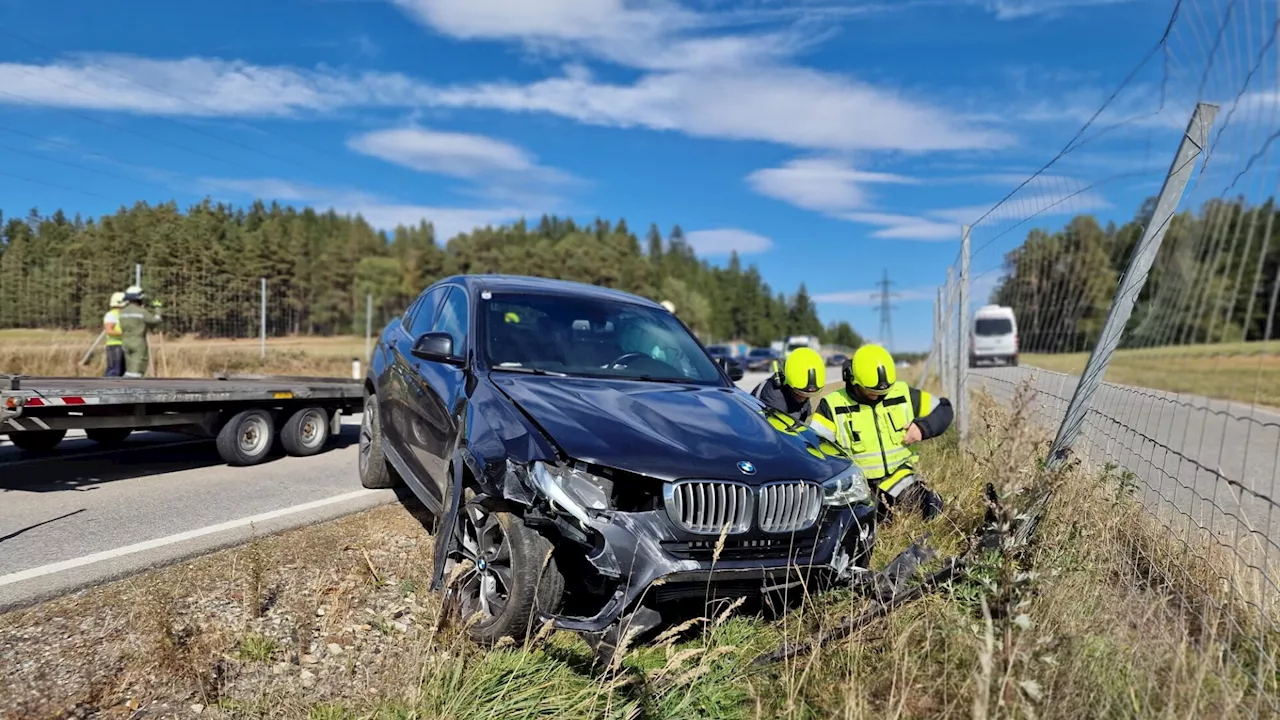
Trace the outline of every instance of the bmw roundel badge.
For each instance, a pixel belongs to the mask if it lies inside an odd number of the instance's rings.
[[[741,461],[736,464],[738,468],[744,475],[753,475],[756,471],[754,464],[748,461]]]

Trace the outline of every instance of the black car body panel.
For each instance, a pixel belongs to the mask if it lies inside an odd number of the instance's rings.
[[[855,545],[866,550],[874,536],[874,504],[822,508],[818,521],[801,531],[770,535],[753,526],[726,536],[719,559],[711,559],[718,536],[688,532],[676,524],[663,506],[662,488],[677,480],[735,481],[759,494],[761,485],[786,480],[819,483],[852,467],[845,454],[733,386],[725,372],[698,383],[536,374],[487,367],[483,355],[466,336],[459,357],[443,363],[414,356],[415,329],[430,327],[448,303],[466,297],[468,337],[479,327],[482,298],[492,292],[553,294],[662,308],[648,299],[576,283],[503,276],[447,277],[426,290],[406,314],[383,329],[370,364],[366,384],[378,398],[386,456],[415,495],[439,516],[432,588],[441,588],[446,558],[455,548],[463,484],[474,488],[478,503],[517,514],[556,545],[581,558],[583,573],[594,576],[596,602],[584,612],[551,616],[556,627],[596,633],[615,623],[660,579],[655,595],[672,594],[685,584],[743,580],[763,587],[812,570],[827,572],[846,565]],[[531,479],[532,468],[537,464],[586,467],[614,478],[615,484],[657,489],[645,506],[593,511],[585,524],[549,501]]]
[[[491,381],[532,418],[568,458],[670,481],[683,478],[744,479],[736,464],[743,460],[752,462],[757,470],[751,477],[752,484],[783,479],[831,477],[845,466],[842,459],[825,456],[815,457],[807,447],[817,447],[816,436],[791,436],[780,433],[766,421],[759,402],[739,390],[639,382],[591,380],[568,378],[495,375]]]

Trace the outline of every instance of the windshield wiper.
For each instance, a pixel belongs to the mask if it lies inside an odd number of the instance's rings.
[[[536,368],[513,366],[503,366],[499,365],[491,368],[493,370],[531,374],[544,376],[565,377],[569,377],[567,373]]]

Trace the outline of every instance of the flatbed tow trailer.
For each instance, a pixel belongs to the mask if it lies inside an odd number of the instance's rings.
[[[318,454],[340,430],[341,414],[362,411],[363,391],[360,381],[337,378],[235,375],[204,379],[149,378],[70,378],[0,375],[0,434],[7,434],[14,446],[29,452],[51,451],[71,429],[84,430],[89,439],[108,447],[121,444],[135,429],[161,429],[215,439],[220,458],[232,465],[253,465],[267,458],[277,437],[286,452],[297,457]]]

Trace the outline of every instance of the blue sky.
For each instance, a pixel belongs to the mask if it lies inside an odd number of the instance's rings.
[[[896,291],[895,348],[920,350],[929,343],[932,294],[959,250],[960,223],[972,223],[1060,150],[1164,31],[1170,0],[684,0],[274,0],[270,2],[0,2],[0,208],[8,215],[60,208],[95,216],[137,200],[195,202],[205,196],[243,204],[256,196],[361,213],[381,228],[426,217],[444,237],[472,226],[553,212],[576,217],[625,217],[632,228],[682,226],[700,252],[720,263],[735,248],[778,290],[792,292],[805,281],[825,321],[847,319],[869,337],[877,331],[871,291],[887,266]],[[1041,226],[1057,227],[1077,211],[1123,222],[1158,185],[1187,117],[1182,110],[1133,119],[1160,78],[1147,74],[1107,110],[1123,127],[1070,154],[973,229],[976,295],[991,287],[1003,253],[1025,236],[1027,215]]]

